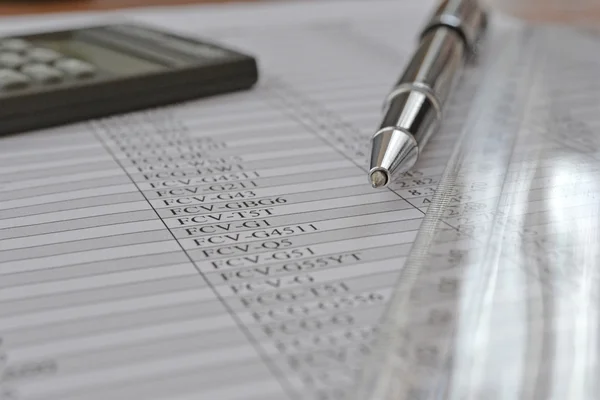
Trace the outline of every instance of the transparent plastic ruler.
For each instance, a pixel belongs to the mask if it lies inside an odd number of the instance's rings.
[[[482,86],[472,114],[438,188],[381,327],[380,334],[353,396],[355,400],[577,400],[600,399],[600,313],[599,282],[600,248],[600,36],[568,27],[528,26],[511,34],[497,50],[497,56]]]

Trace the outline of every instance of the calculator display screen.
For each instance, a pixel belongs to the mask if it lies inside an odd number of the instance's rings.
[[[143,73],[149,73],[157,71],[164,70],[165,66],[155,62],[105,46],[99,45],[87,40],[78,39],[75,35],[54,35],[50,37],[42,37],[32,38],[31,41],[39,46],[49,48],[65,55],[89,62],[105,72],[116,75],[133,75]]]

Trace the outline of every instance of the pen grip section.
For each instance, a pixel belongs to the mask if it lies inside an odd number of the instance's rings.
[[[438,127],[440,120],[440,113],[436,105],[429,95],[419,90],[408,90],[397,94],[389,104],[379,130],[391,127],[411,134],[417,142],[419,148],[425,145],[429,138],[435,131]]]

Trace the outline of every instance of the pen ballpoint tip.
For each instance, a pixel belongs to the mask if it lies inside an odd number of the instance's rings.
[[[379,188],[384,187],[386,186],[388,182],[388,178],[386,173],[380,170],[376,170],[372,172],[371,172],[369,176],[369,179],[371,184],[373,188]]]

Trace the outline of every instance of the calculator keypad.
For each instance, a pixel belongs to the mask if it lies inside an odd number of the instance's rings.
[[[8,39],[0,39],[0,94],[6,91],[10,92],[38,85],[51,85],[70,80],[88,79],[97,73],[95,66],[84,61],[64,55],[51,49],[35,46],[27,41],[19,38],[10,38]]]
[[[61,58],[61,54],[49,49],[41,48],[33,48],[26,50],[25,54],[28,59],[34,62],[45,63],[50,63],[55,61]]]
[[[31,45],[26,41],[22,39],[16,38],[10,38],[6,39],[0,40],[0,50],[5,51],[23,52]]]
[[[9,68],[15,69],[20,67],[28,60],[20,54],[13,52],[0,52],[0,67]]]
[[[22,67],[21,70],[22,72],[30,77],[34,80],[38,82],[45,83],[52,83],[61,81],[64,75],[58,70],[45,64],[29,64]]]
[[[80,78],[81,77],[87,77],[91,76],[95,74],[95,67],[88,63],[75,59],[61,59],[55,63],[56,68],[57,68],[74,77]]]
[[[18,89],[23,88],[29,86],[30,80],[27,76],[23,74],[10,69],[0,69],[0,90],[7,90]]]

